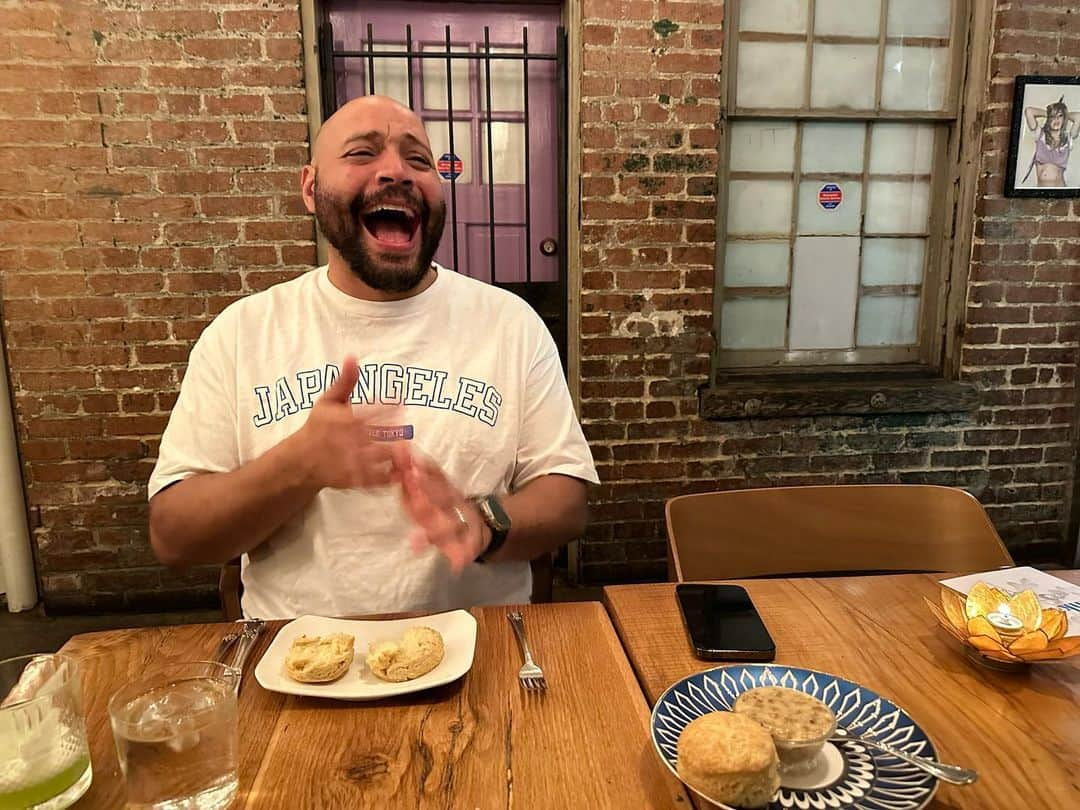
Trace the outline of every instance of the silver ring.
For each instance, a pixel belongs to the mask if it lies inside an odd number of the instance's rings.
[[[468,530],[470,526],[469,522],[462,510],[458,507],[454,506],[452,510],[456,517],[460,525],[463,529]]]

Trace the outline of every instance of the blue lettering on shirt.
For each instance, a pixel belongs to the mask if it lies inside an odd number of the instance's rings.
[[[496,425],[503,401],[501,393],[489,382],[462,376],[452,377],[448,371],[393,363],[368,363],[358,367],[359,377],[350,401],[356,404],[401,404],[411,407],[423,407],[458,413],[492,427]],[[279,378],[272,383],[255,385],[252,418],[255,427],[260,428],[310,409],[321,394],[335,382],[340,374],[339,366],[329,363],[321,368],[303,369]],[[395,432],[379,438],[412,438],[412,426],[406,431]]]

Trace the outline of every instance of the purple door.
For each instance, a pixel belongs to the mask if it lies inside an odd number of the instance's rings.
[[[435,260],[472,277],[518,290],[527,299],[535,298],[517,285],[535,286],[535,294],[560,280],[560,227],[557,98],[557,63],[552,60],[484,59],[486,25],[491,55],[522,54],[525,37],[529,54],[556,54],[560,11],[558,6],[471,3],[369,2],[333,0],[328,5],[335,51],[366,51],[369,38],[376,53],[413,52],[425,55],[409,58],[399,56],[351,57],[335,59],[337,105],[370,92],[390,96],[413,108],[423,119],[446,186],[447,226]],[[446,59],[448,25],[450,33],[449,51],[471,57]],[[551,289],[540,297],[551,298]]]

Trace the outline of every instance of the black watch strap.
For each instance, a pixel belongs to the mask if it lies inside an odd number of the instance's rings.
[[[497,497],[493,495],[475,499],[474,503],[491,532],[491,541],[481,554],[476,558],[476,562],[484,563],[504,545],[511,529],[511,522]]]

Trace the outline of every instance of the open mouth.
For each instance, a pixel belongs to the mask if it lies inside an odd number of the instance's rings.
[[[405,206],[384,204],[376,207],[361,216],[362,223],[368,232],[384,249],[396,251],[408,250],[413,246],[421,223],[420,216]]]

